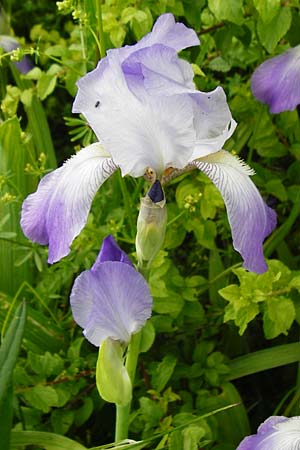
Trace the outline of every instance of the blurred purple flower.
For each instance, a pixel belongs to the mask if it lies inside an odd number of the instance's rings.
[[[20,47],[20,45],[17,40],[10,36],[4,35],[0,35],[0,47],[4,49],[6,53],[7,52],[10,52]],[[14,64],[19,71],[23,74],[25,74],[29,72],[34,67],[32,63],[28,57],[24,56],[19,62],[14,62]]]
[[[236,450],[300,450],[300,416],[289,418],[282,416],[272,416],[262,423],[258,429],[257,434],[245,437]]]
[[[100,346],[101,342],[108,338],[126,343],[130,341],[131,335],[139,331],[151,315],[152,305],[152,300],[148,285],[142,275],[136,271],[126,254],[118,246],[111,235],[104,239],[100,252],[92,268],[81,273],[75,280],[70,297],[71,307],[74,319],[84,330],[85,337],[96,346]]]
[[[262,242],[276,225],[276,214],[265,205],[258,191],[248,176],[254,173],[243,163],[227,152],[221,150],[224,143],[232,134],[236,125],[231,115],[223,89],[219,87],[208,93],[197,91],[193,82],[193,70],[188,62],[178,57],[177,52],[187,47],[199,45],[199,39],[194,31],[175,21],[171,14],[164,14],[158,18],[151,32],[134,45],[108,51],[107,56],[100,61],[96,69],[78,81],[78,91],[72,110],[84,115],[101,143],[92,144],[79,152],[58,169],[44,177],[40,183],[37,192],[29,196],[23,204],[21,224],[25,235],[31,240],[49,246],[49,263],[54,263],[69,253],[71,243],[85,225],[92,200],[97,190],[114,171],[120,168],[123,176],[128,174],[134,177],[142,176],[149,167],[154,171],[158,179],[171,168],[182,170],[187,166],[200,168],[216,185],[224,198],[232,231],[234,248],[242,254],[245,268],[260,273],[267,269],[262,250]]]
[[[300,44],[296,47],[288,50],[280,55],[269,59],[262,63],[255,71],[251,79],[251,88],[254,96],[260,101],[269,105],[271,113],[279,113],[283,111],[294,110],[300,103]]]

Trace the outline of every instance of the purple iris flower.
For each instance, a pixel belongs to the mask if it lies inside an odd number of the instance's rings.
[[[269,59],[262,63],[255,71],[251,80],[251,88],[254,96],[260,101],[269,105],[271,113],[279,113],[283,111],[294,110],[300,103],[300,44],[294,48],[288,50],[280,55]]]
[[[194,31],[175,21],[171,14],[164,14],[158,18],[151,32],[134,45],[108,51],[107,56],[100,61],[97,68],[78,81],[78,90],[73,107],[73,112],[82,113],[100,141],[81,150],[61,167],[43,178],[36,192],[28,197],[23,204],[21,223],[25,235],[33,241],[49,246],[49,263],[54,263],[69,253],[71,243],[85,225],[92,200],[97,190],[113,172],[119,168],[123,175],[142,176],[150,167],[159,179],[171,168],[181,170],[187,166],[200,169],[215,183],[224,198],[232,231],[234,248],[242,254],[245,268],[260,273],[267,269],[262,250],[262,242],[275,226],[276,220],[275,213],[265,205],[258,191],[248,176],[254,172],[235,157],[221,149],[226,140],[233,134],[236,124],[231,115],[223,89],[219,87],[207,93],[196,90],[193,80],[193,70],[188,62],[179,58],[177,52],[187,47],[199,45],[199,39]]]
[[[4,49],[6,52],[10,52],[20,47],[20,45],[17,40],[10,36],[4,35],[0,35],[0,47]],[[34,67],[32,63],[28,57],[24,56],[19,62],[14,62],[14,64],[19,71],[23,74],[25,74],[29,72]]]
[[[300,416],[289,418],[282,416],[274,416],[269,418],[259,426],[257,434],[246,437],[240,444],[236,450],[300,450]]]
[[[118,246],[112,236],[108,236],[104,240],[98,256],[92,268],[81,273],[75,280],[70,297],[71,307],[74,319],[84,330],[85,337],[96,346],[100,346],[102,342],[108,338],[126,343],[130,341],[131,335],[139,331],[151,315],[152,305],[152,298],[147,283],[141,274],[136,271],[126,254]]]

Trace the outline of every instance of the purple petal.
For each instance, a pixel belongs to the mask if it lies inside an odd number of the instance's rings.
[[[258,429],[257,434],[245,438],[238,447],[237,450],[300,450],[300,417],[296,417],[288,418],[280,416],[274,416],[266,420]]]
[[[200,43],[199,39],[195,31],[187,27],[181,23],[175,23],[174,15],[167,13],[160,16],[155,23],[151,32],[141,39],[139,43],[135,45],[135,50],[141,48],[148,47],[154,44],[162,44],[166,46],[170,47],[176,50],[176,51],[180,51],[186,48],[199,45]]]
[[[39,184],[37,191],[26,198],[22,206],[21,226],[25,235],[30,239],[43,245],[49,245],[49,252],[48,263],[54,263],[69,253],[71,243],[85,225],[93,198],[97,190],[102,184],[117,168],[109,156],[98,143],[89,146],[79,152],[67,161],[63,166],[44,177]]]
[[[240,253],[244,261],[243,267],[251,271],[258,273],[263,273],[268,269],[264,259],[262,245],[265,238],[269,235],[276,225],[276,213],[264,203],[257,189],[248,176],[254,173],[249,167],[237,158],[225,151],[221,151],[195,161],[193,164],[207,175],[214,183],[221,193],[225,202],[229,223],[231,227],[234,248]]]
[[[183,88],[195,90],[195,86],[193,82],[194,73],[191,65],[186,61],[179,58],[175,50],[162,44],[155,44],[150,47],[144,48],[133,53],[122,63],[122,69],[124,73],[137,76],[142,77],[146,89],[150,95],[169,95],[166,90],[173,86],[172,94],[182,93]],[[177,85],[182,89],[176,92]],[[164,89],[160,89],[163,84]]]
[[[100,345],[102,341],[108,338],[119,340],[126,343],[129,342],[131,335],[139,331],[151,315],[152,304],[152,300],[148,286],[144,278],[132,266],[116,261],[109,261],[99,264],[91,270],[85,271],[76,279],[72,289],[70,300],[74,319],[84,330],[84,334],[89,341],[96,346]]]
[[[108,235],[103,241],[100,251],[96,260],[91,270],[97,270],[99,264],[108,261],[117,261],[128,264],[132,266],[133,265],[127,255],[118,245],[112,235]]]
[[[271,113],[278,113],[289,110],[294,110],[300,102],[300,44],[296,48],[290,49],[278,56],[271,58],[260,65],[255,71],[251,80],[251,87],[253,95],[260,101],[269,105]]]

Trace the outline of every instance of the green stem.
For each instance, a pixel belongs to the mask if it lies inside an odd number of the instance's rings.
[[[100,58],[103,58],[105,55],[106,50],[104,41],[103,24],[102,19],[101,0],[96,0],[97,21],[98,36],[100,43],[100,49],[99,47],[100,53]]]
[[[135,234],[136,227],[135,223],[133,219],[131,202],[129,201],[130,197],[130,196],[127,189],[126,182],[122,177],[120,173],[118,173],[119,184],[121,189],[122,194],[125,208],[126,214],[131,232],[131,238],[134,238]]]
[[[128,348],[125,366],[131,380],[133,387],[137,365],[140,346],[141,338],[141,330],[140,332],[132,336],[132,338]],[[125,406],[116,406],[116,418],[115,441],[117,442],[125,439],[128,437],[129,419],[131,404],[130,402]]]

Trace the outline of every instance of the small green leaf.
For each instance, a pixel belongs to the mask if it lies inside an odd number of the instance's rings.
[[[236,25],[240,25],[244,22],[243,11],[243,0],[208,0],[208,5],[210,10],[214,14],[218,21],[226,20],[238,24]]]
[[[210,61],[208,66],[211,70],[216,71],[223,72],[227,72],[231,69],[231,65],[223,58],[220,56],[218,56]]]
[[[265,335],[267,339],[272,339],[276,337],[281,333],[286,334],[290,328],[296,316],[295,308],[293,302],[288,298],[281,296],[270,298],[266,303],[264,317],[263,315],[264,324],[263,322]]]
[[[56,74],[52,74],[42,73],[42,74],[37,83],[37,89],[38,97],[42,100],[43,100],[53,92],[55,88],[57,79],[57,75]]]
[[[140,349],[138,350],[141,352],[147,352],[151,347],[154,341],[155,337],[155,330],[153,324],[148,320],[142,330],[141,335]]]
[[[282,7],[269,23],[265,23],[262,19],[259,19],[257,25],[257,30],[259,38],[262,44],[266,49],[271,54],[280,40],[286,34],[290,27],[292,18],[291,12],[290,8],[286,7]]]
[[[58,397],[55,389],[50,386],[35,385],[32,389],[27,391],[23,393],[23,395],[26,401],[35,408],[39,409],[45,413],[48,413],[53,406],[57,406],[58,402]]]
[[[172,355],[168,355],[163,358],[163,360],[157,366],[155,371],[152,376],[152,384],[155,390],[159,392],[161,392],[165,387],[172,375],[175,368],[177,362],[176,358]]]
[[[268,23],[274,18],[278,12],[280,7],[281,1],[279,0],[253,0],[253,3],[259,14],[263,22]]]

